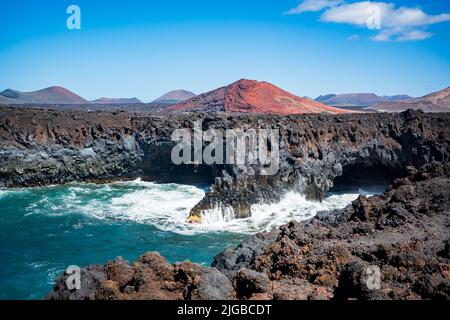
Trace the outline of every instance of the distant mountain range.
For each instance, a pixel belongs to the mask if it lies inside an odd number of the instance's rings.
[[[367,109],[379,111],[384,112],[399,112],[404,111],[408,109],[421,109],[426,112],[450,112],[450,86],[440,91],[433,93],[427,95],[422,97],[404,101],[398,101],[384,102],[365,108]]]
[[[115,110],[119,109],[138,112],[163,112],[204,111],[208,112],[213,111],[253,113],[288,114],[317,113],[344,113],[348,111],[328,106],[308,98],[301,98],[283,90],[269,83],[243,79],[229,85],[198,96],[189,91],[183,90],[170,91],[151,103],[145,104],[136,98],[101,98],[93,101],[89,101],[62,87],[52,87],[32,92],[22,92],[10,89],[0,92],[0,104],[35,106],[44,105],[55,105],[58,109],[103,110]]]
[[[169,107],[164,110],[167,112],[196,112],[194,111],[215,112],[248,113],[271,114],[285,115],[292,114],[317,113],[330,113],[335,114],[348,112],[348,111],[328,106],[313,100],[296,96],[269,83],[243,79],[229,85],[191,98],[181,103]]]
[[[165,94],[159,98],[153,101],[152,103],[161,104],[174,104],[182,102],[191,98],[195,96],[195,94],[189,91],[185,90],[174,90]]]
[[[358,93],[337,95],[333,94],[321,96],[314,100],[304,97],[299,97],[268,83],[242,79],[231,84],[197,96],[192,92],[185,90],[175,90],[167,93],[151,103],[144,103],[136,98],[101,98],[93,101],[89,101],[78,95],[62,87],[55,86],[31,92],[23,92],[11,89],[0,92],[0,104],[33,106],[35,107],[52,105],[58,109],[101,110],[125,110],[135,112],[193,112],[197,111],[210,112],[252,113],[281,114],[279,115],[310,113],[344,113],[354,109],[360,112],[372,112],[376,111],[389,112],[400,112],[409,108],[416,109],[421,109],[427,112],[450,112],[450,87],[417,99],[406,95],[386,96],[380,96],[370,93]]]
[[[91,101],[89,101],[65,88],[57,86],[47,88],[30,92],[23,92],[16,90],[8,89],[0,93],[0,104],[17,105],[33,104],[40,105],[82,105],[86,104],[103,105],[122,105],[143,104],[143,102],[137,98],[111,98],[105,97]],[[150,104],[159,105],[165,105],[176,104],[195,96],[195,94],[186,90],[175,90],[167,93]]]
[[[31,92],[22,92],[12,89],[8,89],[0,93],[0,104],[84,104],[89,102],[87,100],[72,92],[64,88],[57,86],[47,88]]]
[[[136,98],[108,98],[104,97],[99,99],[91,101],[90,103],[95,104],[123,104],[121,105],[130,104],[140,104],[144,103],[140,100]]]
[[[51,87],[31,92],[23,92],[11,89],[8,89],[0,93],[0,104],[20,105],[21,104],[52,105],[50,104],[59,105],[65,105],[63,104],[72,105],[95,104],[137,104],[143,102],[136,98],[101,98],[93,101],[89,101],[65,88],[57,86]]]
[[[334,94],[322,95],[316,98],[315,100],[320,102],[331,106],[342,107],[366,107],[374,105],[382,102],[393,101],[400,101],[404,100],[413,99],[413,98],[407,95],[383,96],[379,96],[373,93],[352,93],[348,94],[340,94],[338,95]]]

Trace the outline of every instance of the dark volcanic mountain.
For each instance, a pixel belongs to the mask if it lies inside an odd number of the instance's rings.
[[[8,89],[0,93],[0,104],[83,104],[88,103],[88,101],[74,93],[62,87],[57,86],[53,86],[48,88],[31,92],[21,92],[16,90]]]
[[[152,103],[163,104],[174,104],[182,102],[195,96],[196,95],[192,92],[185,90],[174,90],[165,94],[159,98],[152,102]]]
[[[351,93],[349,94],[342,94],[338,95],[334,94],[322,95],[316,98],[315,100],[328,105],[340,107],[346,107],[361,106],[359,107],[367,106],[371,106],[382,102],[389,101],[399,101],[403,100],[414,99],[407,95],[383,96],[379,96],[373,93]]]
[[[433,93],[427,95],[422,97],[406,101],[384,102],[370,107],[370,109],[379,111],[394,112],[400,112],[404,111],[408,109],[421,109],[427,112],[450,112],[450,86],[440,91]]]
[[[328,106],[316,101],[305,98],[301,98],[279,88],[267,82],[261,82],[250,80],[239,80],[226,87],[222,87],[213,91],[196,96],[184,102],[166,108],[165,111],[172,112],[196,111],[215,112],[247,113],[276,114],[284,115],[291,114],[320,113],[345,113],[349,111]]]
[[[90,103],[95,104],[119,104],[123,105],[130,104],[142,104],[143,102],[136,98],[135,97],[131,98],[108,98],[104,97],[99,99],[91,101]]]

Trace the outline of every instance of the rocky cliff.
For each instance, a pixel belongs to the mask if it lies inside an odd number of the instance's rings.
[[[60,300],[99,299],[246,299],[254,300],[281,299],[450,299],[450,198],[448,192],[450,188],[450,166],[435,162],[424,166],[419,170],[413,167],[406,168],[406,177],[396,180],[383,195],[367,198],[362,196],[344,209],[331,212],[322,212],[307,222],[294,221],[268,233],[260,233],[241,243],[237,248],[226,250],[215,257],[212,267],[204,267],[190,262],[176,263],[170,266],[158,253],[147,253],[131,264],[119,258],[104,265],[93,265],[81,270],[81,290],[68,290],[67,285],[68,275],[61,275],[47,298]]]
[[[343,183],[350,179],[384,179],[388,181],[403,173],[404,167],[410,165],[419,167],[432,161],[447,163],[450,155],[450,114],[425,114],[419,111],[409,111],[399,114],[300,115],[292,116],[205,114],[201,113],[164,116],[141,115],[122,112],[91,112],[32,110],[0,108],[0,187],[16,187],[66,183],[73,181],[90,181],[99,182],[140,177],[160,181],[198,181],[210,183],[211,187],[206,196],[189,214],[192,219],[198,221],[201,217],[202,211],[216,207],[233,208],[236,217],[245,217],[251,214],[250,207],[253,203],[278,201],[288,190],[298,189],[319,200],[325,191],[330,188],[337,177]],[[195,122],[200,122],[203,129],[279,129],[279,171],[274,175],[267,176],[262,174],[263,167],[259,163],[243,167],[238,165],[200,164],[174,165],[171,159],[171,151],[175,143],[171,139],[172,131],[181,128],[193,128]]]
[[[188,262],[170,265],[156,253],[145,254],[134,265],[119,259],[102,266],[92,266],[82,270],[82,290],[67,290],[64,274],[59,278],[49,298],[58,299],[340,299],[354,298],[369,299],[450,298],[450,243],[449,196],[450,114],[431,114],[410,110],[400,114],[373,114],[270,116],[211,114],[202,113],[159,116],[125,113],[30,110],[0,107],[0,187],[32,186],[80,181],[105,181],[140,177],[161,181],[203,181],[212,184],[206,196],[190,213],[192,221],[201,220],[202,211],[219,206],[233,208],[236,218],[249,216],[251,203],[277,201],[287,190],[298,189],[320,200],[323,193],[335,183],[359,183],[365,179],[391,181],[397,178],[383,195],[369,198],[361,197],[342,210],[320,214],[306,222],[292,222],[269,233],[257,234],[234,249],[226,250],[215,258],[210,269]],[[260,164],[246,165],[247,175],[239,165],[198,164],[174,165],[170,158],[172,147],[171,134],[177,128],[193,128],[200,121],[203,130],[214,128],[222,130],[234,128],[249,129],[277,128],[280,132],[279,146],[280,160],[279,171],[273,176],[261,175],[263,168]],[[381,288],[375,289],[367,284],[371,275],[368,270],[380,271]]]

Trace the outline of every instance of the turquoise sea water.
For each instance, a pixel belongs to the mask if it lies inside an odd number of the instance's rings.
[[[189,260],[209,266],[214,256],[225,248],[237,245],[241,240],[258,231],[268,230],[292,219],[304,219],[312,216],[318,211],[343,207],[358,196],[355,192],[330,195],[322,204],[307,201],[299,194],[291,193],[277,205],[259,205],[252,207],[253,217],[245,220],[233,220],[215,209],[206,214],[202,225],[190,225],[185,222],[188,212],[204,195],[205,187],[174,184],[158,184],[138,180],[131,182],[123,182],[104,185],[81,184],[12,190],[0,190],[0,299],[40,299],[51,290],[55,277],[70,265],[84,266],[95,263],[103,263],[118,256],[133,261],[140,255],[148,251],[158,251],[170,262]]]

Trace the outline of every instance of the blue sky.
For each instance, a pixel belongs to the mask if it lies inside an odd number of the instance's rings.
[[[384,19],[382,30],[370,30],[354,18],[353,12],[360,1],[323,0],[313,3],[291,0],[154,0],[150,1],[132,0],[123,1],[105,0],[44,0],[1,1],[0,20],[0,90],[11,88],[23,91],[30,91],[53,85],[63,86],[89,99],[103,97],[137,97],[148,102],[173,89],[187,89],[199,94],[244,78],[268,81],[298,95],[314,97],[328,93],[373,92],[380,94],[407,94],[418,96],[450,86],[450,15],[450,1],[438,0],[389,1],[390,5],[380,2]],[[81,30],[69,30],[66,26],[67,6],[77,4],[81,10]]]

